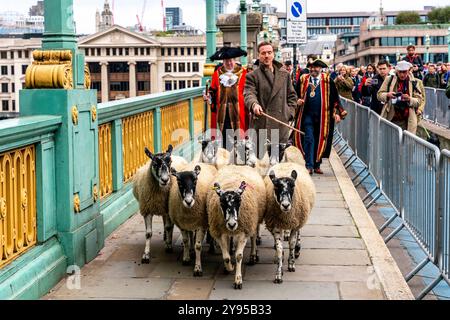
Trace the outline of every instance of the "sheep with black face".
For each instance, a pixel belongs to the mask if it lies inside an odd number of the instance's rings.
[[[289,248],[288,269],[291,273],[295,271],[295,258],[298,257],[299,252],[295,252],[297,247],[299,251],[299,231],[306,223],[314,205],[316,192],[314,184],[308,172],[305,167],[297,164],[289,163],[281,163],[272,167],[268,177],[265,178],[267,202],[265,218],[266,227],[273,235],[276,246],[276,251],[275,260],[277,264],[277,269],[274,283],[282,283],[283,244],[282,240],[283,230],[290,230]]]
[[[236,272],[234,285],[235,289],[242,289],[242,278],[241,267],[243,256],[243,252],[248,237],[255,239],[258,224],[263,220],[266,204],[265,187],[263,179],[259,176],[255,170],[246,166],[235,166],[231,165],[220,170],[215,178],[214,190],[209,190],[207,198],[207,209],[209,226],[209,230],[214,239],[219,243],[221,248],[226,272],[231,272],[234,268],[231,262],[229,250],[230,237],[233,237],[236,243]],[[250,259],[253,264],[257,259],[257,254],[256,247],[253,240]]]
[[[169,215],[174,224],[181,230],[184,248],[182,261],[184,265],[190,264],[190,248],[189,233],[194,231],[195,237],[195,251],[196,255],[194,271],[194,276],[202,276],[201,255],[202,247],[202,243],[208,227],[208,218],[206,210],[206,199],[208,191],[217,172],[216,168],[212,165],[202,163],[196,164],[191,163],[181,169],[184,171],[177,172],[173,167],[171,171],[174,180],[169,197]]]
[[[199,137],[199,142],[202,146],[202,150],[199,162],[204,163],[215,165],[218,170],[229,164],[230,160],[230,153],[226,149],[219,147],[219,141],[215,140],[214,137],[211,139],[207,138]]]
[[[172,244],[173,224],[168,214],[168,204],[169,192],[172,185],[170,177],[170,167],[180,168],[186,165],[187,161],[180,157],[172,156],[173,147],[170,144],[167,151],[162,153],[154,154],[147,148],[145,148],[145,153],[152,160],[148,162],[137,171],[133,179],[133,194],[139,203],[140,214],[144,217],[146,232],[146,241],[144,253],[142,259],[142,263],[150,263],[150,246],[152,235],[152,227],[153,215],[162,216],[165,230],[164,236],[166,247],[166,252],[172,252]]]

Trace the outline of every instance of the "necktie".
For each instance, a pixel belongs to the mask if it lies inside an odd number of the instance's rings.
[[[314,86],[317,86],[317,78],[313,78],[314,84]]]

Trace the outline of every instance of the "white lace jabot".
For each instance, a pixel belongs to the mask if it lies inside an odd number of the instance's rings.
[[[231,72],[227,72],[219,76],[220,82],[224,87],[232,87],[237,82],[238,78],[239,77],[235,74]]]

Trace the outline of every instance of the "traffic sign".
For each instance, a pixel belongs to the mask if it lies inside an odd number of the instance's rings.
[[[307,0],[286,0],[287,22],[287,44],[306,44],[307,40]]]
[[[306,22],[306,14],[307,10],[306,5],[307,0],[288,0],[286,1],[287,21],[302,21]]]
[[[307,42],[307,29],[306,22],[291,21],[287,21],[287,43],[290,44],[306,44]]]

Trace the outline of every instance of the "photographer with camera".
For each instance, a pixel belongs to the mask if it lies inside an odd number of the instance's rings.
[[[401,127],[403,129],[415,134],[417,130],[418,119],[423,110],[419,110],[424,106],[423,100],[425,95],[421,92],[421,87],[418,82],[409,72],[411,64],[405,61],[400,61],[396,67],[396,74],[385,79],[377,95],[378,100],[385,104],[381,113],[381,116]]]

